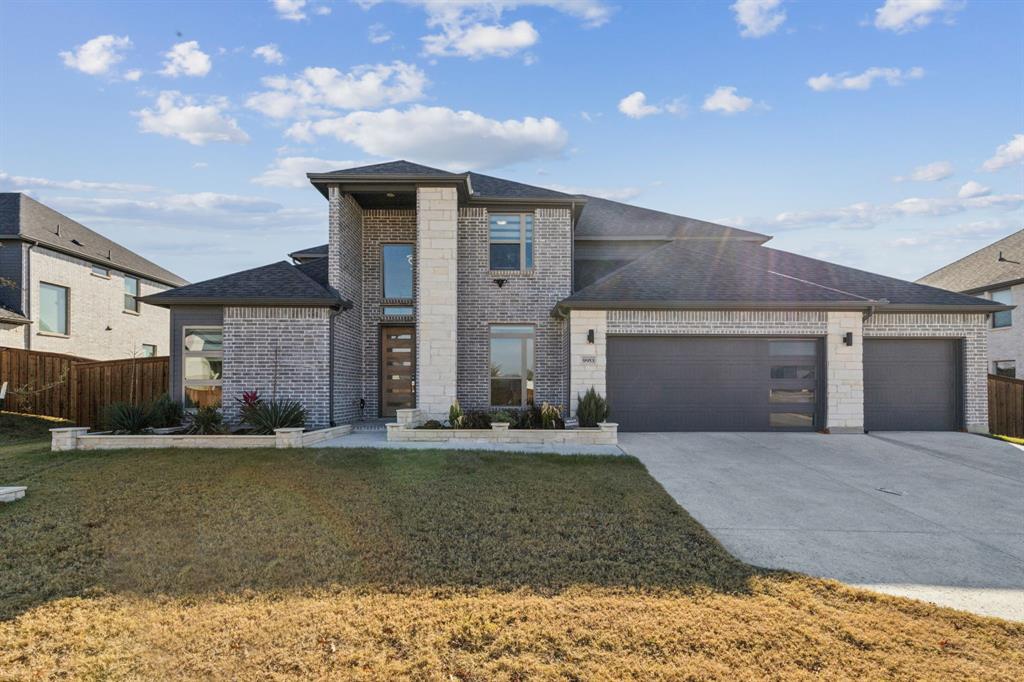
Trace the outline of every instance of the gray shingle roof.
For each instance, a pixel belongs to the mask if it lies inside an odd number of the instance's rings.
[[[517,199],[524,198],[559,199],[572,200],[577,197],[573,195],[549,189],[508,180],[473,172],[468,172],[474,198],[500,198]]]
[[[326,257],[328,254],[329,244],[323,244],[316,246],[297,250],[287,254],[291,258],[311,258]]]
[[[433,176],[446,176],[459,177],[455,173],[418,164],[403,160],[387,162],[333,171],[317,175],[335,175],[340,177],[351,176],[380,175],[412,176],[416,175]]]
[[[140,298],[144,302],[156,305],[222,304],[271,305],[294,305],[347,306],[348,304],[326,288],[326,260],[320,259],[304,265],[295,266],[283,261],[231,274]],[[322,281],[318,281],[322,272]]]
[[[638,307],[713,307],[721,305],[844,307],[863,306],[886,298],[886,305],[911,307],[954,306],[969,309],[991,307],[990,301],[907,282],[745,242],[727,241],[718,242],[672,241],[568,297],[560,305],[567,307],[610,307],[634,305]]]
[[[0,235],[20,237],[107,267],[138,275],[150,280],[173,286],[188,284],[186,280],[22,193],[0,193]]]
[[[919,283],[959,292],[977,292],[997,287],[997,285],[1024,280],[1024,230],[1020,230],[919,279]],[[999,261],[1000,251],[1006,260]]]
[[[584,195],[586,201],[575,232],[576,238],[627,237],[653,237],[697,239],[716,239],[729,238],[754,241],[760,243],[768,241],[770,236],[664,212],[591,196]]]

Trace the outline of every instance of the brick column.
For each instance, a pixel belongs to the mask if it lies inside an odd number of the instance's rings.
[[[453,187],[419,187],[417,191],[417,205],[416,256],[418,260],[417,276],[419,280],[416,314],[416,394],[417,406],[425,418],[444,419],[457,394],[457,307],[458,285],[457,233],[458,205],[457,190]]]
[[[575,416],[579,396],[585,393],[592,386],[601,397],[607,397],[606,382],[606,356],[607,312],[602,310],[571,310],[569,324],[570,346],[570,394],[571,414]],[[594,330],[594,343],[589,343],[587,338],[589,330]]]
[[[827,366],[827,395],[828,403],[827,428],[833,433],[864,433],[864,395],[862,311],[848,312],[828,312],[827,318],[826,362]],[[850,331],[853,335],[853,346],[845,346],[844,337]]]

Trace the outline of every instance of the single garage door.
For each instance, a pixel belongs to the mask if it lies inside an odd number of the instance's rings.
[[[813,430],[821,427],[823,391],[820,386],[823,372],[821,342],[817,339],[651,336],[609,336],[607,350],[607,391],[611,420],[617,422],[621,431],[736,431]]]
[[[865,429],[869,431],[900,430],[957,430],[961,428],[962,380],[960,341],[945,339],[864,339],[864,371]]]

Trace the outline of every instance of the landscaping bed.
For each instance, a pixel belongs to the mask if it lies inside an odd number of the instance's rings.
[[[528,679],[1017,679],[1024,664],[1024,626],[848,588],[836,582],[754,568],[734,559],[667,494],[634,458],[527,455],[462,451],[294,450],[164,450],[50,453],[45,439],[0,447],[0,480],[31,487],[25,499],[0,509],[0,547],[17,549],[0,553],[0,678],[177,679]]]

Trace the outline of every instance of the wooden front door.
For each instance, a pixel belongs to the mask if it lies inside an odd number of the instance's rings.
[[[396,410],[415,407],[415,326],[382,326],[381,331],[381,341],[380,414],[383,418],[396,416]]]

